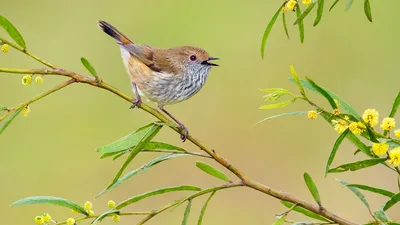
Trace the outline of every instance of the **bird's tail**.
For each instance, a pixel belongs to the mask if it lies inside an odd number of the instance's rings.
[[[99,28],[107,34],[115,39],[119,42],[123,44],[130,44],[134,43],[130,40],[118,30],[113,26],[105,21],[99,20],[98,24]]]

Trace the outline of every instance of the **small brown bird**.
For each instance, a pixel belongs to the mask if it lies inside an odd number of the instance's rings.
[[[181,140],[186,141],[188,134],[188,130],[183,124],[164,109],[164,106],[177,103],[185,100],[191,97],[199,91],[203,86],[209,74],[211,67],[218,66],[210,61],[219,59],[214,57],[210,57],[206,51],[200,48],[189,46],[174,47],[167,49],[156,48],[147,45],[135,44],[109,23],[100,20],[98,24],[103,31],[118,41],[120,48],[123,61],[126,69],[131,79],[132,84],[136,97],[131,108],[141,105],[141,95],[156,103],[161,110],[178,123],[182,130]]]

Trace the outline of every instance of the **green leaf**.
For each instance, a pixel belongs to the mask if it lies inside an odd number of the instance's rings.
[[[183,154],[168,154],[160,156],[154,159],[138,168],[125,174],[124,176],[120,178],[111,186],[106,189],[102,190],[101,192],[96,195],[96,197],[98,197],[103,194],[107,191],[112,189],[118,186],[133,176],[138,174],[142,174],[146,172],[147,170],[156,165],[167,160],[182,156],[190,156],[192,155],[181,153]]]
[[[304,112],[298,111],[300,112],[293,112],[283,113],[269,117],[266,118],[260,121],[255,124],[256,125],[262,122],[263,122],[273,119],[284,116],[300,115],[306,114],[309,112]]]
[[[11,22],[4,17],[0,15],[0,26],[2,26],[7,32],[10,36],[18,45],[24,49],[26,48],[26,44],[22,36],[19,32],[14,26]]]
[[[282,13],[282,17],[283,27],[286,35],[289,40],[290,38],[287,26],[286,17],[286,13]]]
[[[301,207],[297,206],[295,206],[292,210],[300,213],[311,218],[327,222],[331,222],[329,220],[313,212]],[[281,201],[281,202],[284,206],[288,208],[291,208],[295,205],[294,204],[286,201]]]
[[[2,105],[0,105],[0,111],[4,111],[8,109],[6,106]]]
[[[229,182],[230,180],[224,173],[218,170],[210,165],[207,164],[202,162],[196,162],[196,166],[204,172],[210,175],[220,179],[224,181]]]
[[[10,115],[6,121],[4,121],[4,122],[0,127],[0,136],[4,131],[11,123],[19,114],[22,111],[23,107],[22,107],[18,109],[14,112],[14,113]]]
[[[393,118],[395,115],[400,105],[400,90],[393,104],[392,109],[390,113],[389,117]]]
[[[282,4],[278,9],[274,15],[271,19],[266,28],[264,32],[261,44],[261,57],[264,58],[264,53],[268,37],[281,11],[284,4]]]
[[[349,140],[360,149],[360,151],[367,155],[371,157],[375,157],[374,156],[371,152],[370,148],[363,143],[357,136],[350,132],[349,132],[347,136],[348,141]]]
[[[364,195],[356,188],[355,187],[347,186],[348,184],[347,182],[340,180],[338,180],[340,183],[348,188],[359,198],[368,209],[370,212],[371,210],[369,204],[366,199]]]
[[[346,3],[345,11],[349,10],[353,3],[353,0],[348,0],[347,5]]]
[[[354,171],[369,167],[374,166],[378,164],[380,164],[386,161],[386,158],[375,158],[373,159],[369,159],[355,162],[342,165],[328,170],[328,173],[337,173],[349,171]]]
[[[294,25],[296,25],[303,21],[308,15],[312,10],[316,4],[317,3],[316,1],[312,3],[307,7],[303,13],[301,13],[299,5],[297,5],[296,11],[299,10],[299,13],[297,14],[297,18],[295,22],[294,21]]]
[[[337,139],[335,142],[332,150],[327,161],[325,172],[325,177],[327,176],[330,166],[331,166],[334,159],[337,151],[342,142],[349,132],[349,129],[346,129]]]
[[[143,148],[147,143],[151,141],[153,137],[157,134],[162,127],[162,125],[160,125],[152,124],[147,131],[141,138],[136,145],[129,154],[126,160],[123,165],[114,178],[113,182],[105,189],[108,189],[116,183],[121,176],[123,172],[129,164]]]
[[[379,211],[374,212],[374,214],[380,221],[385,222],[389,222],[392,220],[381,210],[377,210]]]
[[[319,193],[317,188],[313,180],[309,174],[308,173],[304,173],[304,180],[315,201],[316,201],[318,205],[321,205],[321,202]]]
[[[307,80],[314,89],[323,96],[327,99],[333,109],[336,109],[337,107],[335,102],[332,96],[324,89],[318,85],[313,81],[310,78],[306,77]]]
[[[298,20],[298,25],[300,38],[300,42],[303,43],[304,43],[304,25],[303,20],[300,20],[299,19],[300,16],[302,15],[301,10],[299,5],[297,3],[296,16],[297,14],[297,18],[296,22],[298,19],[299,21]],[[309,6],[307,9],[310,8]],[[316,5],[313,3],[312,3],[312,4]]]
[[[285,220],[286,217],[284,216],[278,216],[274,223],[272,224],[275,225],[280,225],[284,224]]]
[[[100,221],[106,217],[111,214],[117,214],[121,211],[117,210],[110,210],[112,211],[107,211],[100,215],[94,220],[91,223],[91,225],[93,225]]]
[[[318,0],[317,16],[316,17],[314,21],[313,27],[314,26],[318,25],[322,18],[324,6],[324,0]]]
[[[202,224],[203,218],[207,207],[212,197],[215,195],[216,191],[212,192],[211,194],[206,201],[202,208],[200,215],[198,219],[198,223],[196,224],[200,225]]]
[[[81,56],[81,61],[82,63],[85,67],[91,74],[92,75],[97,78],[98,77],[97,73],[94,68],[86,58],[82,57]]]
[[[306,96],[304,88],[293,66],[294,65],[290,65],[290,71],[294,80],[296,83],[299,89],[301,94],[305,97]]]
[[[371,23],[372,21],[372,16],[371,11],[370,4],[369,0],[365,0],[364,3],[364,11],[367,18]]]
[[[82,214],[87,215],[88,215],[84,208],[73,202],[69,200],[61,198],[50,196],[31,196],[33,197],[29,197],[21,199],[11,204],[11,206],[17,206],[31,204],[51,204],[60,206],[68,208],[76,211]]]
[[[339,1],[340,0],[335,0],[335,1],[331,6],[329,10],[330,11],[334,8]]]
[[[382,208],[383,211],[386,211],[394,205],[400,201],[400,193],[396,193],[398,194],[393,195],[390,200],[385,203]]]
[[[393,194],[395,193],[386,190],[369,186],[365,185],[357,184],[349,184],[346,186],[353,187],[364,190],[376,193],[389,197],[389,198],[396,194]]]
[[[155,190],[141,194],[134,196],[118,204],[115,208],[117,210],[121,209],[129,205],[144,199],[152,196],[159,195],[171,192],[184,191],[199,191],[202,189],[201,188],[194,186],[174,186],[176,187],[171,187],[163,188]]]
[[[192,202],[190,199],[188,202],[188,204],[185,211],[184,216],[184,217],[181,224],[183,225],[187,225],[189,216],[191,210]]]
[[[98,148],[97,152],[103,153],[107,153],[118,152],[124,151],[137,145],[142,138],[148,133],[148,131],[154,128],[154,125],[155,124],[151,123],[141,128],[128,135],[123,137],[112,143]]]
[[[293,99],[286,101],[278,103],[272,104],[267,105],[259,107],[259,109],[268,109],[281,108],[291,104],[291,103],[295,102],[296,98],[293,98]]]

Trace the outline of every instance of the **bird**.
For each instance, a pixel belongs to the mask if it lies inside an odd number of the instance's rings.
[[[169,48],[159,48],[147,45],[139,44],[133,42],[112,25],[103,20],[99,20],[98,25],[101,30],[116,40],[121,52],[123,63],[131,81],[132,89],[136,97],[132,102],[131,108],[140,107],[142,100],[142,96],[157,104],[158,108],[176,122],[179,126],[181,130],[181,138],[183,142],[188,138],[189,132],[186,126],[165,109],[164,106],[178,103],[188,99],[197,93],[204,86],[212,67],[220,66],[212,62],[220,58],[210,56],[204,49],[198,47],[188,46],[181,46]]]

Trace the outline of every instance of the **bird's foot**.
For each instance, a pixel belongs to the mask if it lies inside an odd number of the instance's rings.
[[[129,108],[132,109],[136,107],[136,106],[139,107],[140,107],[142,102],[141,98],[136,98],[136,99],[132,101],[132,106]]]
[[[188,129],[182,124],[180,124],[180,129],[182,130],[183,134],[181,134],[181,140],[184,142],[187,140],[189,133]]]

